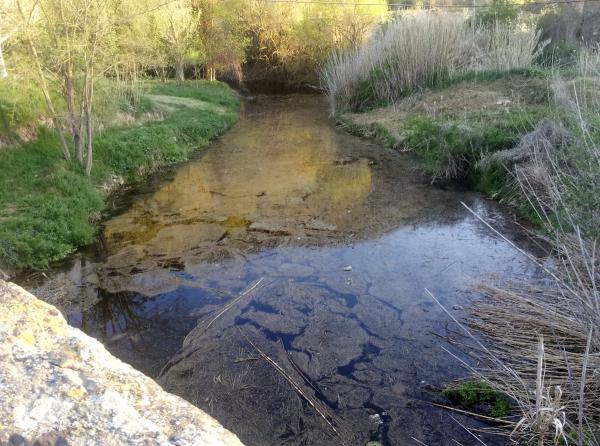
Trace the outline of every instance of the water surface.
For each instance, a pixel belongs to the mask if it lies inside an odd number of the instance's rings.
[[[443,349],[449,329],[456,330],[445,313],[425,294],[426,287],[459,317],[464,315],[463,306],[479,296],[472,289],[482,281],[517,279],[533,274],[533,265],[498,238],[461,205],[462,200],[520,244],[524,241],[505,210],[477,194],[454,188],[434,188],[417,173],[409,157],[336,130],[328,118],[324,99],[314,96],[265,97],[244,104],[241,121],[207,151],[186,164],[162,174],[118,200],[116,214],[105,222],[98,244],[56,269],[37,291],[60,306],[67,313],[70,323],[102,341],[112,353],[155,378],[166,388],[208,411],[249,445],[364,445],[371,439],[386,445],[418,444],[414,439],[430,445],[473,444],[473,439],[447,413],[428,404],[437,399],[435,388],[467,374]],[[321,411],[320,415],[264,356],[280,366]],[[254,285],[258,285],[228,308],[243,291]],[[480,427],[474,420],[459,418],[467,426]]]

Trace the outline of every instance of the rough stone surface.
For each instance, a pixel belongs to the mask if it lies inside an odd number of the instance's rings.
[[[163,391],[154,381],[111,355],[100,343],[74,328],[70,327],[57,309],[41,301],[18,286],[0,280],[0,444],[37,444],[101,445],[242,445],[237,437],[225,429],[213,418],[180,398]]]

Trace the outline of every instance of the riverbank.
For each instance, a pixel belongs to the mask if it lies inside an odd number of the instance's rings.
[[[472,187],[493,197],[503,197],[510,179],[510,172],[496,165],[483,165],[479,161],[493,153],[513,148],[525,134],[531,131],[540,120],[555,114],[549,91],[549,73],[532,69],[504,71],[495,71],[467,74],[443,85],[422,90],[385,107],[372,109],[361,113],[339,113],[336,118],[341,127],[354,134],[364,137],[373,138],[385,146],[414,153],[423,172],[428,175],[432,183],[454,180],[465,181]]]
[[[58,307],[72,325],[101,341],[111,353],[216,418],[249,446],[319,444],[410,444],[412,436],[427,444],[442,444],[447,437],[468,445],[471,436],[439,409],[425,402],[440,402],[440,396],[430,391],[466,375],[442,349],[439,335],[450,321],[423,291],[425,286],[441,296],[458,317],[470,296],[465,294],[473,279],[491,276],[524,280],[532,273],[527,260],[486,230],[460,203],[464,202],[493,219],[516,244],[530,250],[520,231],[503,207],[461,187],[434,188],[414,167],[413,158],[335,129],[329,120],[326,99],[317,95],[262,96],[244,104],[243,118],[204,153],[175,168],[154,184],[149,180],[131,190],[119,211],[103,221],[101,241],[94,249],[80,251],[54,269],[30,278],[27,288]],[[328,424],[267,361],[259,359],[249,340],[284,369],[321,412],[331,417],[342,441]],[[476,429],[483,425],[458,415],[463,425]],[[493,438],[484,438],[489,446],[498,444]]]
[[[600,145],[598,78],[600,71],[597,53],[589,53],[577,69],[567,73],[555,72],[550,77],[536,70],[499,72],[496,80],[481,72],[470,79],[459,79],[403,97],[392,105],[359,113],[341,113],[336,119],[350,132],[375,139],[387,146],[413,152],[421,168],[433,182],[457,180],[511,205],[521,215],[536,224],[536,234],[548,250],[542,259],[530,258],[542,273],[540,280],[485,281],[479,288],[486,298],[468,308],[469,314],[461,329],[485,341],[469,352],[481,362],[478,368],[469,368],[475,378],[505,395],[511,414],[502,421],[515,439],[555,445],[558,437],[566,444],[586,444],[597,438],[598,382],[589,376],[598,366],[599,339],[594,329],[600,320],[597,289],[599,268],[596,247],[599,235]],[[491,223],[500,238],[504,232],[494,222],[481,215],[482,220]],[[460,408],[470,410],[463,400]],[[464,346],[457,354],[466,353]]]
[[[190,82],[184,83],[149,83],[144,99],[146,120],[104,129],[95,138],[94,166],[90,177],[86,176],[81,168],[63,160],[55,134],[46,128],[39,128],[37,139],[13,148],[5,148],[0,151],[0,188],[3,192],[0,196],[0,268],[46,268],[50,262],[64,258],[79,247],[92,243],[96,236],[97,225],[108,195],[125,184],[141,180],[147,174],[163,166],[185,161],[194,150],[208,146],[209,142],[238,120],[240,102],[236,93],[224,84],[215,82]]]

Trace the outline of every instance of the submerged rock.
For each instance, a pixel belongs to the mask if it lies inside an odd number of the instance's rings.
[[[57,309],[41,301],[18,286],[0,280],[0,392],[0,444],[10,444],[16,441],[74,445],[91,444],[116,445],[242,445],[237,437],[225,429],[209,415],[178,397],[166,392],[150,378],[114,357],[97,341],[75,328],[70,327]]]

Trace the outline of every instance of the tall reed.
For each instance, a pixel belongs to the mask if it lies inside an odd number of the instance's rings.
[[[531,27],[520,24],[506,24],[496,23],[491,26],[473,25],[466,15],[454,13],[421,12],[408,13],[379,29],[365,46],[351,52],[333,54],[322,71],[322,81],[331,103],[332,111],[358,111],[377,105],[389,104],[410,92],[448,79],[454,74],[470,70],[507,69],[529,66],[539,48],[539,34]]]
[[[518,416],[510,420],[513,428],[512,438],[524,444],[558,445],[600,445],[600,263],[597,253],[597,244],[600,234],[600,108],[598,51],[583,52],[579,76],[567,81],[558,76],[553,80],[554,97],[563,113],[553,120],[546,120],[522,140],[518,152],[511,152],[516,162],[510,167],[517,188],[533,209],[541,227],[540,236],[545,239],[551,255],[545,260],[536,259],[544,278],[537,283],[518,283],[511,286],[482,286],[487,298],[475,305],[469,327],[484,336],[486,348],[479,350],[481,363],[474,373],[515,400],[518,410]]]

